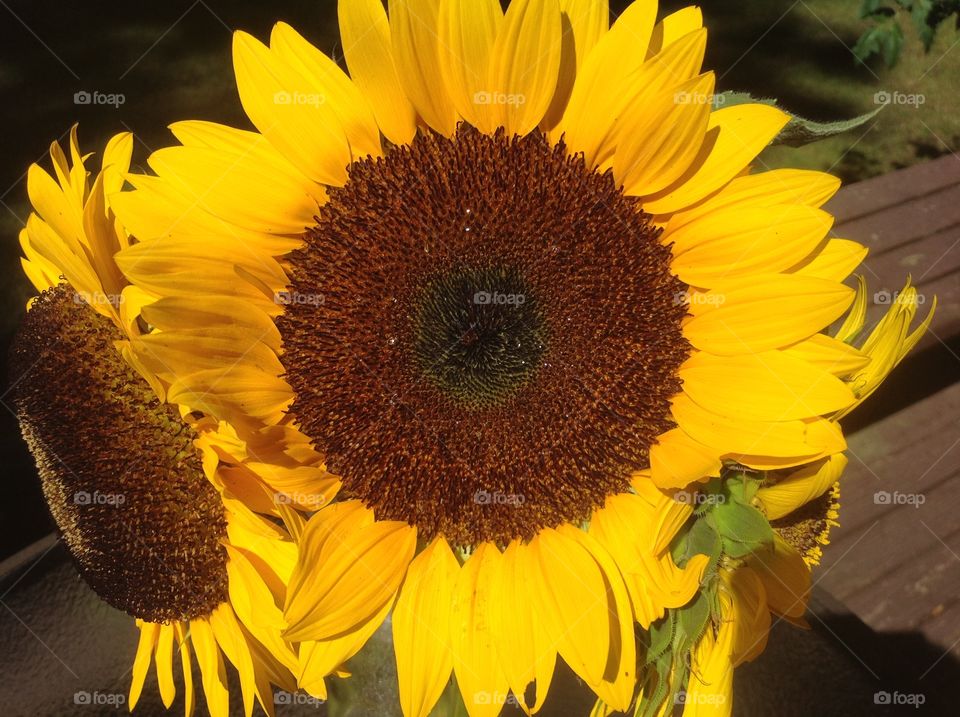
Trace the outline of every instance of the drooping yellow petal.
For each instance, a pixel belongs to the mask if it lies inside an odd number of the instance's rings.
[[[632,697],[635,650],[629,597],[620,575],[608,554],[598,559],[603,548],[571,532],[583,533],[576,528],[564,529],[559,530],[543,529],[524,549],[531,550],[536,568],[530,578],[537,595],[537,602],[546,633],[568,665],[607,703],[617,709],[626,710]]]
[[[445,689],[454,665],[451,650],[450,629],[454,590],[460,571],[460,566],[444,538],[438,536],[411,563],[399,595],[392,619],[393,636],[397,662],[400,703],[405,717],[427,717]]]
[[[773,547],[767,550],[762,550],[750,556],[747,560],[747,565],[755,571],[762,581],[771,611],[788,619],[799,620],[805,613],[811,590],[811,575],[810,568],[799,553],[781,538],[776,535]]]
[[[201,671],[202,683],[208,709],[212,717],[228,717],[229,711],[229,693],[225,665],[212,628],[207,620],[201,618],[190,621],[190,639],[196,651],[197,661]]]
[[[256,687],[254,673],[254,663],[248,647],[246,638],[231,607],[226,604],[222,604],[212,612],[209,618],[209,623],[217,644],[233,665],[237,671],[241,687],[242,700],[246,717],[252,714]]]
[[[532,552],[523,548],[521,541],[515,540],[508,545],[501,558],[499,582],[496,588],[497,602],[493,617],[494,632],[500,664],[511,690],[527,714],[533,714],[541,708],[548,694],[556,663],[556,648],[550,641],[539,613],[535,606],[528,579],[530,571],[538,569],[536,565],[530,562]],[[532,683],[534,692],[532,703],[526,700]]]
[[[389,6],[389,19],[394,59],[401,84],[423,121],[431,128],[448,137],[453,133],[458,117],[455,107],[446,90],[440,70],[439,37],[439,20],[440,0],[393,0]]]
[[[139,700],[150,664],[161,626],[154,623],[143,622],[138,620],[137,625],[139,629],[139,641],[133,664],[130,689],[128,694],[130,708],[133,709]]]
[[[396,595],[413,555],[416,542],[416,529],[398,521],[386,521],[352,527],[342,532],[325,533],[324,526],[312,531],[309,527],[316,521],[326,521],[323,510],[309,521],[301,543],[301,558],[290,580],[285,616],[289,626],[285,636],[292,641],[329,639],[348,631],[367,620]],[[324,565],[323,571],[315,571],[316,565]],[[317,556],[315,560],[304,560],[312,554]]]
[[[345,59],[352,78],[368,100],[382,133],[394,144],[403,145],[409,143],[416,133],[416,112],[401,86],[395,62],[388,18],[382,0],[340,0],[338,7],[339,26]]]
[[[493,543],[484,543],[477,547],[459,571],[451,598],[449,618],[449,645],[454,672],[469,717],[494,717],[499,714],[506,699],[508,683],[501,667],[496,648],[494,612],[499,606],[496,590],[501,558],[499,550]]]
[[[174,630],[172,625],[159,625],[159,631],[155,648],[155,659],[157,680],[161,698],[165,707],[169,709],[176,695],[176,688],[173,676],[173,648]]]
[[[175,622],[173,625],[175,636],[181,658],[181,665],[184,684],[184,711],[185,717],[189,717],[193,714],[195,706],[195,694],[193,684],[193,680],[191,654],[190,642],[187,631],[184,627],[183,623]]]
[[[746,104],[719,109],[711,114],[706,139],[698,158],[687,172],[673,185],[645,201],[644,210],[653,214],[668,214],[692,205],[719,189],[742,171],[776,136],[789,120],[789,115],[771,106],[755,104]]]
[[[821,461],[806,465],[774,483],[761,487],[757,493],[757,498],[760,502],[768,519],[776,520],[785,516],[809,502],[823,495],[840,478],[848,463],[847,457],[840,452]]]

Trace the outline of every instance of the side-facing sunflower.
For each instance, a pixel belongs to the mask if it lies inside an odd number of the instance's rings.
[[[823,331],[848,311],[856,293],[843,283],[866,253],[856,242],[828,237],[833,218],[820,208],[840,184],[825,173],[788,170],[752,173],[756,156],[788,124],[788,114],[759,103],[713,109],[714,75],[701,69],[706,38],[699,9],[689,7],[656,22],[657,2],[637,0],[611,25],[604,0],[514,0],[504,13],[498,0],[392,0],[341,0],[338,10],[348,75],[288,25],[276,24],[268,46],[243,32],[235,35],[234,58],[240,99],[257,132],[191,120],[171,127],[181,145],[156,151],[148,160],[154,175],[129,175],[135,190],[115,197],[116,210],[139,242],[119,252],[117,264],[136,286],[159,299],[142,313],[154,330],[131,341],[132,354],[167,385],[175,401],[235,426],[240,438],[279,434],[340,479],[338,497],[308,520],[285,600],[286,638],[300,642],[300,685],[322,695],[323,681],[365,642],[391,611],[402,707],[405,715],[428,715],[453,673],[471,716],[497,715],[509,691],[529,713],[542,706],[559,655],[610,708],[625,711],[638,696],[636,625],[653,631],[672,610],[687,609],[709,572],[717,602],[706,614],[741,614],[727,586],[762,579],[736,562],[720,564],[686,537],[695,510],[671,493],[697,481],[731,485],[723,466],[787,473],[838,455],[846,446],[835,417],[855,405],[863,388],[850,379],[871,365],[871,355]],[[735,644],[740,657],[756,653],[722,628],[698,633],[694,663],[722,671]],[[755,490],[735,489],[743,510],[762,517]]]
[[[135,617],[141,635],[132,671],[129,705],[136,706],[151,662],[155,663],[161,698],[169,708],[176,695],[173,661],[181,661],[186,715],[194,711],[192,654],[199,665],[208,712],[216,717],[228,715],[229,697],[224,657],[237,669],[245,713],[251,715],[255,700],[273,715],[273,685],[295,691],[296,651],[281,635],[285,588],[294,566],[297,548],[285,529],[253,512],[248,505],[279,515],[283,501],[269,501],[276,489],[257,473],[252,451],[226,424],[165,402],[164,383],[137,361],[129,346],[140,332],[139,310],[151,297],[127,283],[112,257],[131,240],[113,212],[109,198],[120,190],[132,156],[132,135],[116,135],[105,148],[101,171],[91,180],[73,128],[68,157],[57,142],[49,150],[56,179],[35,164],[28,172],[28,191],[35,210],[21,234],[25,272],[40,293],[31,303],[11,353],[12,398],[27,442],[37,462],[44,494],[68,549],[85,581],[107,602]],[[313,470],[312,492],[322,494],[322,481]]]

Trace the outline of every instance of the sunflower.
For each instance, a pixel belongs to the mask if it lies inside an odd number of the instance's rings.
[[[765,571],[718,561],[709,551],[676,549],[699,518],[676,490],[725,481],[729,466],[787,474],[837,457],[847,445],[836,419],[891,369],[889,363],[873,373],[873,353],[824,332],[852,306],[856,291],[842,284],[866,254],[858,243],[828,236],[834,219],[821,208],[840,185],[831,175],[797,170],[752,171],[756,158],[791,119],[776,107],[748,103],[714,109],[714,73],[701,69],[707,34],[698,8],[685,8],[656,22],[657,2],[637,0],[612,25],[603,0],[514,0],[504,12],[497,0],[392,0],[341,0],[338,13],[348,74],[288,25],[276,24],[267,45],[241,31],[234,36],[234,63],[240,100],[256,131],[191,120],[170,127],[180,143],[150,155],[151,175],[126,175],[135,190],[117,195],[112,204],[137,242],[120,251],[115,262],[133,285],[153,298],[140,314],[150,330],[130,340],[131,355],[168,386],[170,400],[233,426],[240,441],[276,439],[275,456],[297,455],[298,468],[264,459],[258,469],[281,481],[313,468],[332,481],[303,530],[286,594],[284,637],[299,644],[299,685],[317,695],[391,612],[402,710],[407,716],[428,714],[454,675],[470,716],[497,715],[509,692],[529,714],[543,705],[558,656],[594,691],[607,709],[626,710],[637,697],[639,656],[634,627],[651,630],[697,601],[708,578],[715,597],[739,570],[755,585]],[[696,634],[694,663],[703,664],[737,644],[722,620]],[[736,515],[763,518],[755,492],[741,492]],[[737,600],[719,599],[716,615],[741,614]],[[783,554],[790,544],[770,533],[769,546]],[[892,326],[884,326],[882,343],[889,356]]]
[[[151,662],[155,663],[161,698],[168,708],[176,697],[173,667],[175,649],[182,665],[186,715],[194,711],[192,655],[196,655],[209,714],[227,716],[229,700],[224,656],[237,670],[246,715],[250,715],[256,700],[273,715],[273,685],[295,691],[296,651],[281,635],[285,586],[294,567],[297,549],[286,529],[246,507],[266,503],[274,493],[256,473],[249,449],[226,424],[162,401],[166,387],[139,363],[128,347],[140,329],[139,308],[151,298],[125,280],[111,257],[131,240],[111,209],[110,196],[120,190],[130,162],[133,140],[129,133],[114,137],[104,151],[102,168],[91,184],[74,127],[70,139],[70,160],[57,142],[49,150],[56,179],[35,164],[28,172],[28,190],[35,209],[21,234],[25,272],[40,293],[31,303],[12,350],[13,401],[25,438],[37,462],[45,498],[82,577],[103,600],[134,617],[141,636],[132,669],[129,705],[136,706]]]

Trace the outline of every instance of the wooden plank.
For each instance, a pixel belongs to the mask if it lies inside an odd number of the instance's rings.
[[[888,514],[895,506],[874,503],[874,494],[879,491],[920,492],[930,490],[956,471],[960,456],[960,384],[954,384],[848,437],[848,457],[850,462],[842,483],[842,526],[834,534],[834,548],[847,540],[855,540],[861,530]]]
[[[931,489],[917,492],[910,487],[900,488],[900,495],[908,494],[912,500],[925,501],[918,505],[901,504],[878,516],[868,523],[836,540],[824,552],[823,586],[840,600],[847,601],[862,591],[869,590],[866,600],[873,603],[881,597],[873,590],[874,583],[895,570],[902,570],[911,562],[933,550],[939,551],[941,545],[937,536],[946,533],[954,527],[960,493],[956,479],[957,475],[953,473]],[[895,491],[886,486],[885,491],[892,495]],[[865,620],[865,614],[858,609],[858,614]],[[905,611],[911,606],[903,606]]]
[[[960,182],[909,201],[883,207],[863,216],[836,224],[832,233],[838,237],[849,238],[867,246],[872,254],[898,250],[911,242],[960,225]],[[960,236],[960,227],[953,236]]]
[[[843,222],[872,213],[881,209],[896,206],[940,189],[960,182],[960,158],[955,155],[946,156],[846,186],[827,205],[828,210],[837,217],[838,222]]]
[[[943,612],[949,600],[960,593],[960,530],[955,530],[952,534],[941,536],[931,533],[933,540],[924,551],[913,559],[892,567],[885,575],[846,597],[845,604],[877,631],[913,631],[926,621],[936,617]],[[924,531],[928,528],[920,524]]]

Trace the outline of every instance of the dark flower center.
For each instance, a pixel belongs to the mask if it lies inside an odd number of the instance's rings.
[[[205,476],[194,441],[196,435],[173,406],[161,404],[146,381],[126,364],[112,343],[123,336],[110,320],[98,314],[65,284],[41,294],[26,315],[11,352],[12,394],[23,434],[36,461],[45,497],[65,542],[86,582],[109,604],[149,623],[205,617],[227,598],[226,554],[221,542],[227,533],[221,498]]]
[[[439,532],[460,546],[530,536],[542,527],[586,520],[608,495],[628,489],[631,474],[649,465],[649,447],[670,426],[669,401],[681,388],[675,373],[690,349],[681,332],[684,286],[669,270],[671,254],[635,200],[624,196],[609,173],[597,173],[537,132],[523,138],[484,135],[463,124],[452,139],[423,132],[408,146],[391,148],[385,157],[354,162],[346,186],[333,188],[302,248],[289,255],[290,292],[323,300],[291,303],[277,322],[284,340],[283,361],[296,396],[292,409],[298,424],[325,456],[328,468],[342,477],[345,493],[362,499],[382,519],[407,520],[428,537]]]
[[[545,349],[546,327],[535,296],[517,272],[501,268],[459,268],[428,281],[415,305],[413,324],[413,347],[420,370],[444,395],[468,408],[490,407],[505,402],[536,372]]]

